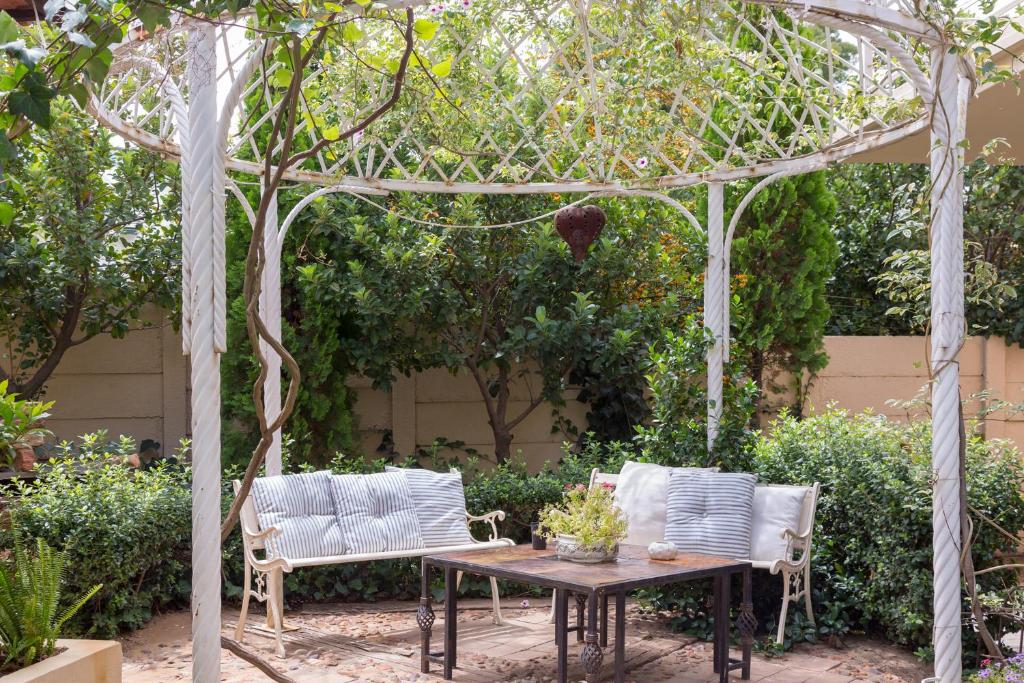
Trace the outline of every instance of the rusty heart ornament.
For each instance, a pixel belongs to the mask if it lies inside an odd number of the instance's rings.
[[[593,205],[568,207],[559,211],[555,217],[555,226],[558,233],[569,246],[576,262],[580,262],[585,258],[588,248],[602,231],[606,221],[605,213],[598,207]]]

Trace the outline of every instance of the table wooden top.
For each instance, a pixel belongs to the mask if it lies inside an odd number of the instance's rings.
[[[612,592],[685,581],[739,571],[749,566],[749,562],[721,557],[695,554],[680,554],[675,560],[653,560],[648,557],[647,549],[641,546],[621,545],[617,561],[597,564],[583,564],[557,559],[553,547],[545,550],[534,550],[531,545],[522,544],[506,548],[427,555],[423,561],[430,565],[552,588],[560,588],[582,592]]]

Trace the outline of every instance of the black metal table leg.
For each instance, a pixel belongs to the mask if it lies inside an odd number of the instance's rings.
[[[625,678],[625,592],[620,591],[615,596],[615,640],[614,661],[615,683],[624,683]]]
[[[600,629],[600,644],[602,648],[608,647],[608,628],[609,620],[608,611],[610,594],[606,593],[602,593],[600,600],[600,618],[601,622]]]
[[[729,659],[730,611],[730,592],[731,574],[727,574],[720,577],[719,598],[716,604],[716,610],[715,628],[717,636],[716,641],[716,647],[719,678],[720,683],[727,683],[729,679],[730,663]]]
[[[719,673],[721,667],[719,659],[719,643],[720,633],[719,610],[721,602],[721,575],[712,576],[713,599],[711,612],[714,623],[713,625],[712,638],[713,668],[714,673]]]
[[[421,673],[429,673],[430,653],[430,643],[432,626],[435,620],[435,616],[431,606],[430,585],[430,565],[424,560],[421,565],[421,596],[416,618],[419,627],[421,631]]]
[[[603,656],[599,642],[598,627],[598,616],[599,600],[596,592],[591,592],[587,597],[586,603],[587,609],[587,628],[584,645],[580,655],[580,660],[585,670],[587,683],[597,683],[600,677],[600,673]]]
[[[555,622],[557,657],[557,683],[567,683],[568,612],[568,592],[564,590],[557,590],[555,598]]]
[[[742,657],[741,678],[749,681],[751,673],[751,656],[753,640],[757,625],[757,621],[753,611],[752,596],[752,568],[748,566],[742,570],[742,598],[737,623],[741,639]]]
[[[451,680],[453,670],[456,666],[457,652],[457,570],[448,567],[445,572],[445,636],[444,659],[444,680]]]
[[[575,593],[576,611],[576,638],[577,642],[582,642],[584,639],[584,616],[587,599],[587,595],[583,593]]]

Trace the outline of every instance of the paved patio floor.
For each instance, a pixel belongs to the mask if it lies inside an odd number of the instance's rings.
[[[288,657],[283,661],[273,656],[273,640],[257,628],[262,617],[251,618],[245,643],[296,681],[348,683],[354,681],[380,682],[441,681],[438,665],[427,676],[419,672],[419,632],[415,623],[415,603],[387,602],[374,604],[308,605],[287,615],[288,624],[298,628],[285,634]],[[553,626],[548,623],[547,600],[535,600],[525,610],[518,601],[505,602],[505,623],[499,627],[492,623],[488,601],[460,601],[459,660],[454,680],[469,682],[512,681],[535,683],[553,680],[555,657]],[[927,673],[926,667],[904,650],[863,638],[852,638],[843,650],[821,645],[803,645],[781,657],[770,658],[754,653],[751,680],[775,683],[844,683],[850,681],[919,682]],[[629,606],[627,627],[627,681],[701,683],[719,680],[712,672],[710,645],[670,632],[661,620]],[[151,683],[189,679],[189,624],[187,611],[160,616],[125,639],[125,683]],[[225,651],[222,680],[230,683],[268,680],[260,672]],[[570,642],[570,680],[581,680],[584,674],[577,660],[580,645]],[[438,609],[433,642],[439,650],[443,632],[443,609]],[[224,610],[225,635],[232,633],[237,617],[237,610]],[[609,647],[605,653],[604,680],[611,680],[612,653]]]

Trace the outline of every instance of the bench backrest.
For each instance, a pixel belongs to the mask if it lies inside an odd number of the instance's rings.
[[[246,496],[240,510],[240,521],[248,531],[254,533],[260,530],[258,518],[254,507],[252,494]],[[265,543],[261,540],[256,540],[251,542],[251,549],[258,550],[265,550]],[[241,487],[241,482],[238,480],[233,480],[232,486],[236,498]],[[244,543],[250,543],[250,541],[243,535]]]
[[[813,485],[806,487],[806,492],[800,514],[799,528],[794,530],[801,536],[806,536],[806,540],[802,539],[794,539],[788,550],[788,557],[774,559],[781,559],[792,560],[796,552],[804,553],[810,550],[813,539],[813,530],[818,496],[820,489],[820,484],[816,482]],[[606,483],[614,485],[618,484],[619,474],[602,472],[597,468],[592,468],[589,485],[592,488]],[[770,484],[765,486],[780,487],[792,487],[788,485],[778,485]]]

